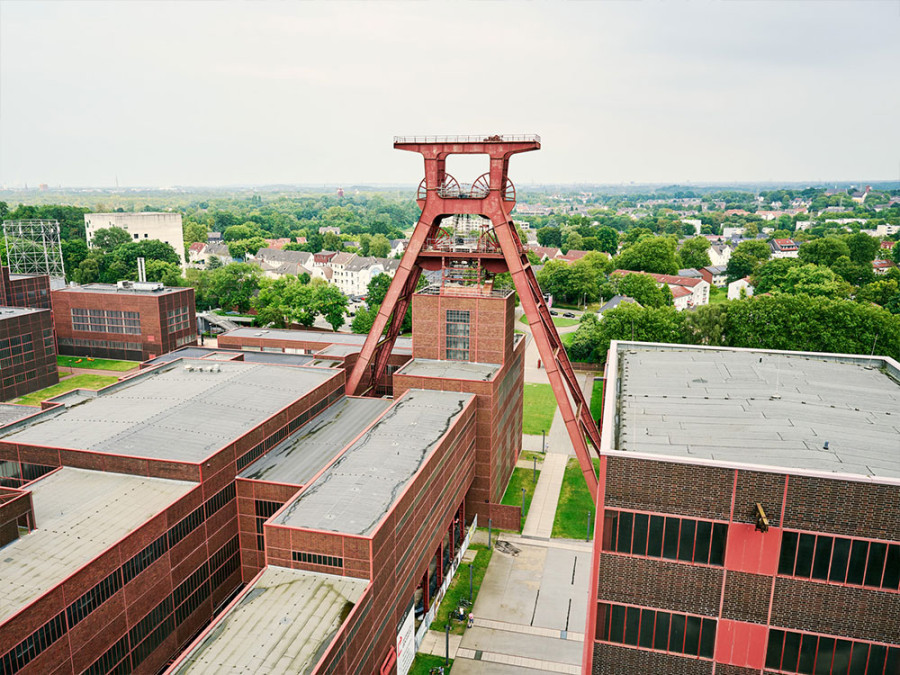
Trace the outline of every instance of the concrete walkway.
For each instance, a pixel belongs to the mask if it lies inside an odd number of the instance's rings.
[[[542,468],[522,533],[524,537],[543,539],[551,538],[553,524],[568,457],[568,455],[549,451],[543,463]]]

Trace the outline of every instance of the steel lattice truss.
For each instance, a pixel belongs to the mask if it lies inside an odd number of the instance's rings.
[[[59,222],[55,220],[32,219],[32,220],[3,221],[3,233],[5,240],[7,263],[12,274],[30,274],[47,275],[53,278],[65,279],[65,274],[61,243]]]

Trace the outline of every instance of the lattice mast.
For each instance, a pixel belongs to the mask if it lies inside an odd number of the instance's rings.
[[[57,220],[32,219],[26,220],[3,221],[3,232],[5,241],[7,264],[12,274],[28,274],[47,275],[53,278],[65,279],[65,273],[60,234],[60,226]]]
[[[596,498],[597,484],[588,443],[599,456],[600,435],[543,298],[534,273],[510,216],[516,202],[515,188],[508,176],[509,159],[515,154],[540,149],[540,138],[534,135],[519,136],[395,137],[394,148],[423,154],[426,176],[418,187],[417,201],[422,213],[358,359],[347,381],[346,392],[351,395],[372,395],[383,374],[422,270],[441,270],[443,281],[469,278],[475,285],[482,282],[482,270],[491,273],[510,272],[591,495]],[[452,154],[480,154],[489,156],[490,169],[465,190],[445,169],[447,157]],[[485,217],[492,225],[474,238],[460,238],[440,226],[444,219],[459,214]],[[466,282],[455,281],[455,288],[465,287]]]

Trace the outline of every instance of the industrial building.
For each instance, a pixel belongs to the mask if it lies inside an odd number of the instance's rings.
[[[61,288],[52,291],[52,298],[59,353],[65,355],[145,361],[183,346],[197,344],[197,327],[193,288],[164,287],[161,283],[122,281],[115,285],[96,283]]]
[[[110,213],[93,213],[84,215],[85,228],[87,244],[90,249],[93,245],[93,239],[97,229],[120,228],[126,230],[131,236],[133,241],[157,240],[172,246],[179,258],[182,268],[186,267],[182,220],[181,213],[153,212],[136,212],[132,213],[118,212]]]
[[[0,400],[5,401],[57,383],[59,380],[51,310],[35,308],[0,306]]]
[[[613,342],[607,363],[592,583],[582,672],[621,675],[657,673],[748,675],[752,673],[826,673],[896,675],[900,667],[900,368],[891,358]]]
[[[49,276],[40,274],[11,274],[7,266],[0,266],[0,306],[23,307],[46,309],[51,309],[51,280]]]

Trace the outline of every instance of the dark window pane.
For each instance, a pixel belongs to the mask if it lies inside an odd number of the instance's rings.
[[[598,603],[598,615],[596,631],[597,640],[608,640],[610,635],[610,605],[603,603]]]
[[[767,668],[779,670],[780,668],[783,650],[784,632],[779,630],[770,629],[768,638],[765,667]]]
[[[671,620],[671,627],[669,643],[669,651],[681,653],[683,652],[685,626],[685,615],[673,614]]]
[[[699,649],[700,632],[702,623],[700,617],[687,617],[685,631],[685,640],[684,653],[691,655],[698,655]]]
[[[862,541],[853,541],[851,549],[850,560],[848,567],[847,583],[861,585],[863,582],[868,546],[868,542]]]
[[[705,521],[698,521],[696,527],[696,541],[695,546],[694,561],[700,563],[709,563],[709,552],[712,530],[712,523]]]
[[[849,669],[852,643],[847,640],[837,640],[835,646],[834,660],[832,666],[832,673],[835,675],[846,675]]]
[[[632,546],[632,553],[636,555],[646,555],[647,541],[647,532],[649,517],[645,514],[634,514],[634,530]]]
[[[656,625],[654,641],[654,649],[661,650],[667,650],[671,615],[665,612],[659,611],[656,616]]]
[[[712,619],[703,619],[702,626],[702,630],[699,655],[705,657],[712,658],[714,654],[716,627],[716,621]]]
[[[866,666],[868,658],[868,645],[857,642],[853,644],[849,674],[850,675],[865,675],[866,671]]]
[[[617,551],[621,553],[631,553],[631,538],[633,522],[633,514],[624,512],[621,512],[619,516],[619,531],[617,547]]]
[[[894,544],[889,546],[886,565],[883,582],[883,587],[889,589],[896,590],[900,584],[900,545]]]
[[[795,571],[795,575],[801,577],[809,577],[811,572],[815,542],[815,536],[808,534],[801,534],[799,538],[797,559]]]
[[[618,643],[622,643],[623,639],[625,623],[625,607],[614,605],[612,607],[610,625],[610,641]]]
[[[641,611],[641,621],[639,642],[639,646],[647,648],[651,648],[653,645],[653,635],[655,614],[655,610],[645,610],[647,609]]]
[[[888,653],[885,670],[885,675],[900,675],[900,648],[888,648]]]
[[[606,511],[606,521],[604,527],[604,543],[603,550],[612,551],[616,550],[618,531],[618,512],[612,511]]]
[[[727,525],[722,523],[714,523],[713,527],[712,540],[709,563],[713,565],[724,565],[724,561],[727,535]]]
[[[663,558],[674,559],[677,557],[678,533],[680,521],[678,518],[666,517],[663,551]]]
[[[634,645],[635,647],[638,643],[638,639],[640,616],[640,609],[631,607],[628,607],[626,615],[625,637],[624,640],[625,644]]]
[[[867,671],[867,674],[870,675],[874,674],[881,675],[883,671],[886,657],[887,648],[880,645],[870,645],[869,660]]]
[[[683,519],[681,525],[678,559],[686,561],[692,561],[693,557],[693,549],[696,521],[689,519]]]
[[[820,637],[818,644],[817,655],[815,669],[815,675],[830,675],[835,641],[833,638]]]
[[[866,586],[880,587],[884,568],[885,559],[887,551],[887,545],[883,543],[871,542],[869,549],[868,564],[866,569],[865,582]]]
[[[785,645],[784,649],[782,670],[792,672],[796,672],[799,657],[801,637],[799,633],[787,632],[785,636]]]
[[[850,549],[850,540],[842,538],[836,538],[834,542],[831,569],[829,575],[829,580],[840,583],[844,582],[846,575]]]
[[[792,575],[796,556],[796,550],[797,546],[798,534],[794,532],[787,531],[783,533],[778,572],[779,574],[788,575]]]
[[[812,675],[814,667],[818,636],[808,635],[803,635],[802,638],[799,662],[797,672],[807,675]]]
[[[664,524],[664,518],[661,516],[651,516],[650,521],[648,540],[648,546],[647,555],[657,557],[661,557],[662,551]]]
[[[813,578],[821,580],[827,580],[833,539],[827,536],[818,536],[816,544],[814,563],[812,573]]]

